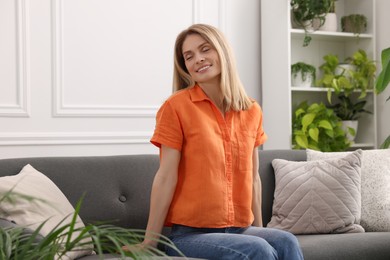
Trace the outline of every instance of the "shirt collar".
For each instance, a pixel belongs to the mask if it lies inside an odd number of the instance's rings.
[[[195,102],[206,100],[210,100],[209,99],[198,84],[195,84],[195,86],[189,90],[190,96],[192,101]]]

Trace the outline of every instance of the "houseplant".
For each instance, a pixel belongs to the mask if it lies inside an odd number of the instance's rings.
[[[341,23],[342,31],[345,32],[351,32],[358,35],[365,32],[367,28],[367,17],[361,14],[352,14],[347,16],[343,16],[341,19]]]
[[[326,152],[335,151],[345,151],[351,144],[341,126],[341,120],[336,115],[333,110],[328,108],[322,103],[313,103],[310,105],[304,100],[296,109],[294,113],[292,129],[293,131],[293,149],[307,149],[307,148]]]
[[[326,61],[320,66],[320,69],[323,73],[322,77],[317,81],[317,86],[328,88],[328,102],[331,103],[332,90],[337,94],[344,93],[344,95],[348,97],[353,91],[357,90],[362,91],[359,98],[363,98],[367,95],[367,90],[372,89],[375,81],[376,67],[375,62],[369,58],[364,50],[360,49],[354,53],[352,57],[345,58],[345,62],[348,64],[353,65],[354,69],[341,69],[342,73],[337,73],[337,69],[342,63],[339,62],[337,55],[331,54],[326,55],[322,58]]]
[[[70,222],[64,220],[58,223],[56,227],[44,237],[39,234],[46,222],[41,223],[36,230],[26,231],[25,227],[15,225],[8,228],[0,228],[0,259],[26,260],[49,259],[61,259],[62,256],[67,260],[66,253],[88,248],[93,248],[96,253],[101,256],[105,253],[117,254],[122,259],[129,256],[133,259],[145,258],[153,256],[165,256],[164,253],[152,247],[146,248],[142,251],[125,252],[122,248],[123,245],[139,244],[144,238],[146,233],[142,230],[128,229],[112,225],[108,223],[103,223],[87,224],[83,227],[76,227],[77,218],[82,202],[82,198],[77,204]],[[11,190],[4,194],[0,194],[0,203],[14,203],[20,199],[26,200],[32,203],[45,200],[32,197],[27,195],[16,193]],[[158,242],[175,249],[182,255],[168,238],[161,236]],[[5,212],[0,211],[0,218],[5,217]]]
[[[376,82],[375,89],[377,94],[379,94],[385,90],[389,84],[390,82],[390,46],[389,48],[383,49],[381,53],[381,56],[382,70],[379,74]],[[390,146],[390,134],[386,139],[381,146],[381,148],[389,148]],[[390,96],[389,96],[386,101],[390,101]]]
[[[315,82],[316,76],[316,68],[312,65],[302,62],[298,62],[292,65],[291,66],[291,72],[292,86],[301,87],[309,87]]]
[[[324,24],[326,15],[331,9],[334,5],[334,0],[291,0],[290,4],[291,8],[291,12],[292,24],[295,24],[301,28],[303,28],[305,32],[304,43],[303,41],[303,46],[308,46],[312,38],[309,35],[309,31],[314,30],[313,23],[314,19],[318,20],[321,27]]]
[[[372,114],[372,112],[364,109],[367,101],[363,100],[353,102],[352,99],[342,94],[341,93],[338,97],[339,102],[337,104],[328,106],[328,108],[331,108],[335,113],[342,121],[342,127],[350,141],[353,141],[356,135],[358,127],[358,120],[362,112],[363,113],[367,113]]]
[[[315,84],[320,87],[324,87],[328,89],[327,94],[328,103],[332,103],[331,99],[332,97],[332,90],[338,95],[343,91],[347,97],[354,89],[351,80],[350,81],[351,72],[350,70],[342,69],[340,74],[337,71],[337,69],[340,64],[338,56],[333,54],[328,54],[323,57],[325,62],[319,67],[322,72],[322,75]]]

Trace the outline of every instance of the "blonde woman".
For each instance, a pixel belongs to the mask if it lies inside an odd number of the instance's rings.
[[[262,227],[261,206],[261,183],[258,172],[258,146],[264,143],[267,137],[263,130],[261,107],[247,96],[238,75],[232,53],[228,44],[220,31],[211,26],[203,24],[194,24],[179,34],[176,40],[174,63],[173,95],[163,104],[157,114],[155,132],[150,142],[160,148],[160,165],[153,182],[147,232],[148,239],[144,240],[141,246],[156,246],[155,234],[160,233],[164,225],[172,226],[171,240],[186,256],[208,259],[303,259],[298,242],[294,235],[284,231]],[[168,255],[175,255],[175,251],[167,249]]]

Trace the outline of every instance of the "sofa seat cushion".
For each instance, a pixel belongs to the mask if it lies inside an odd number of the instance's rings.
[[[305,260],[344,260],[348,259],[359,260],[369,260],[373,259],[378,260],[390,260],[390,234],[387,232],[367,232],[365,233],[331,234],[296,235],[302,249]]]

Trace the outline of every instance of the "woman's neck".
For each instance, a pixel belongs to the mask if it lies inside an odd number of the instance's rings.
[[[225,111],[223,99],[223,95],[220,89],[220,86],[215,84],[204,84],[200,83],[202,84],[197,84],[201,87],[204,92],[208,97],[221,112],[223,116],[225,112]]]

